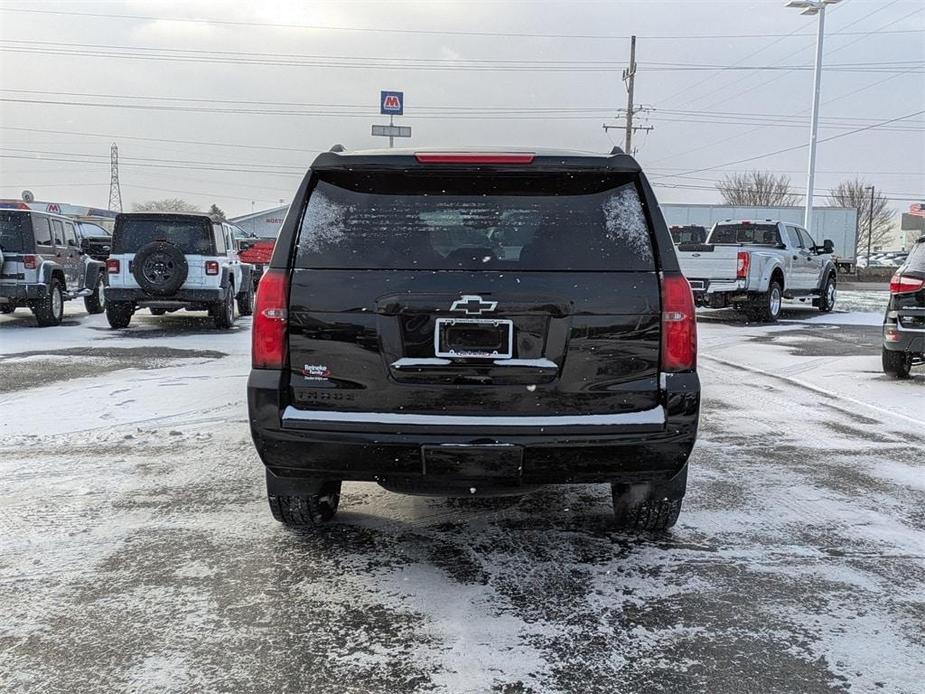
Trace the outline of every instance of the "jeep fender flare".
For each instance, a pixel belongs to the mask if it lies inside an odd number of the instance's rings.
[[[245,293],[245,288],[251,286],[253,274],[253,266],[246,263],[240,263],[240,269],[241,277],[240,282],[236,287],[239,296],[243,296]]]
[[[781,260],[776,258],[769,261],[763,269],[757,291],[761,292],[765,292],[769,291],[771,278],[777,270],[783,279],[781,289],[785,290],[787,282],[786,275],[783,268],[783,264]]]
[[[52,278],[55,273],[59,274],[64,289],[66,284],[63,266],[56,262],[48,260],[44,260],[40,267],[41,277],[43,284],[50,286]]]
[[[221,272],[220,287],[227,291],[232,284],[232,277],[229,266],[224,265]]]
[[[105,269],[105,263],[91,259],[87,259],[86,264],[85,281],[86,289],[94,290],[101,276],[105,285],[108,277]]]

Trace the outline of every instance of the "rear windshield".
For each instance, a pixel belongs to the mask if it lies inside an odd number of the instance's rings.
[[[671,226],[670,231],[672,239],[676,244],[687,243],[704,243],[707,233],[704,227],[690,225],[692,226]]]
[[[425,180],[391,175],[392,182],[364,180],[358,183],[320,181],[310,197],[301,226],[296,261],[296,267],[326,269],[343,268],[449,270],[654,270],[654,262],[649,230],[635,185],[625,179],[607,179],[599,175],[546,178],[503,177],[455,179],[430,176]]]
[[[31,229],[29,215],[21,212],[0,211],[0,250],[8,252],[23,252],[29,250],[24,247],[24,240]]]
[[[724,224],[715,226],[709,240],[711,244],[736,244],[779,245],[781,240],[777,225],[771,224]]]
[[[110,236],[110,233],[104,228],[95,224],[89,223],[78,223],[79,229],[82,235],[90,237],[105,237]]]
[[[160,241],[167,242],[179,247],[185,254],[202,255],[213,255],[212,226],[208,219],[146,218],[128,218],[119,219],[113,235],[112,254],[133,253],[149,243]]]
[[[918,242],[912,248],[906,260],[906,269],[919,272],[925,272],[925,242]]]

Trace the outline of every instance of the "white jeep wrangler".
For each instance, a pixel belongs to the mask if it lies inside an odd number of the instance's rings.
[[[208,310],[218,328],[228,329],[235,323],[235,300],[240,315],[252,314],[254,293],[250,266],[241,262],[236,251],[232,227],[226,223],[213,221],[208,215],[183,213],[122,213],[116,218],[110,255],[106,262],[108,285],[106,289],[106,315],[112,328],[124,328],[128,326],[135,311],[140,307],[148,308],[153,315],[182,310]]]

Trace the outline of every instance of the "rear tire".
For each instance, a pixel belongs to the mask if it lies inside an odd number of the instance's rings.
[[[62,322],[64,311],[63,287],[59,279],[53,277],[49,286],[48,296],[32,304],[32,310],[39,326],[43,327],[56,326]]]
[[[254,283],[248,282],[246,287],[240,296],[237,301],[238,311],[241,316],[249,316],[253,314],[254,294]]]
[[[112,329],[122,329],[127,328],[130,323],[134,310],[134,304],[130,302],[110,302],[106,304],[105,310],[108,321]]]
[[[97,284],[92,294],[84,298],[85,311],[90,314],[99,314],[104,312],[105,308],[105,303],[104,284],[102,276],[97,279]]]
[[[162,316],[166,314],[166,309],[162,308],[149,308],[150,313],[155,316]]]
[[[907,379],[910,377],[912,365],[912,355],[904,351],[897,351],[882,349],[882,365],[884,373],[891,378],[902,379]]]
[[[0,314],[12,314],[16,310],[17,306],[14,304],[10,304],[0,304]]]
[[[687,467],[685,466],[675,477],[668,481],[654,484],[648,483],[635,484],[619,483],[612,483],[612,493],[616,527],[619,529],[638,532],[661,532],[673,527],[678,520],[687,483]]]
[[[235,318],[235,311],[234,290],[233,286],[229,286],[222,301],[213,306],[213,318],[216,327],[220,329],[229,329],[234,326]]]
[[[754,303],[746,309],[746,315],[751,320],[761,322],[776,322],[780,315],[782,308],[782,304],[783,294],[781,286],[777,280],[771,280],[768,291],[759,295],[754,301]]]
[[[305,528],[319,526],[329,521],[335,516],[339,503],[341,487],[341,481],[329,481],[323,483],[318,493],[309,495],[279,495],[268,493],[268,500],[271,512],[275,520],[289,527],[296,528]]]

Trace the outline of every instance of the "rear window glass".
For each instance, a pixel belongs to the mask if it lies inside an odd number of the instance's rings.
[[[321,180],[311,195],[301,225],[296,264],[304,268],[340,268],[454,270],[653,270],[654,264],[649,230],[636,187],[630,182],[603,179],[600,175],[582,182],[576,176],[538,181],[504,177],[457,180],[429,177],[426,182],[407,176],[403,189],[380,193],[382,187],[396,186],[394,173],[390,184],[345,187]]]
[[[78,227],[82,235],[86,237],[103,237],[110,236],[110,233],[104,228],[91,223],[79,223]]]
[[[710,238],[710,244],[743,244],[776,245],[782,243],[777,225],[765,224],[725,224],[715,226]]]
[[[29,230],[29,215],[17,212],[0,212],[0,250],[8,252],[23,252],[27,250],[24,246],[24,239],[26,234]]]
[[[189,219],[124,218],[119,220],[113,235],[112,254],[134,253],[147,244],[158,241],[167,242],[178,247],[186,254],[211,255],[213,251],[211,222],[207,220]]]
[[[912,248],[906,261],[907,269],[921,272],[925,272],[925,242],[918,242]]]
[[[706,228],[699,226],[690,225],[688,226],[671,226],[670,231],[672,239],[676,244],[687,243],[702,243],[706,240],[707,233]]]

